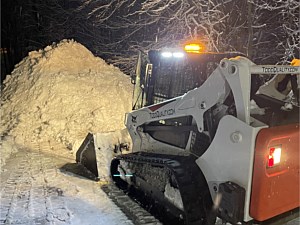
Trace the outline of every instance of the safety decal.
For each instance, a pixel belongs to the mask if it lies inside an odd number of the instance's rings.
[[[157,110],[165,105],[170,103],[174,101],[175,101],[175,99],[170,101],[169,101],[158,104],[148,107],[148,109],[152,111],[153,112]]]

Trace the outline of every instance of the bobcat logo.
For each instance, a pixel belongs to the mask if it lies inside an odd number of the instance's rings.
[[[131,116],[132,118],[132,122],[134,123],[138,122],[136,121],[137,117],[138,116]]]

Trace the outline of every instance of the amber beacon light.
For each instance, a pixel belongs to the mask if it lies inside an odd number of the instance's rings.
[[[184,46],[184,50],[187,52],[192,53],[200,53],[204,51],[204,45],[200,44],[192,43],[193,44],[188,44]]]

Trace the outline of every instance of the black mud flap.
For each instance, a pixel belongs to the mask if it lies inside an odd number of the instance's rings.
[[[232,182],[224,182],[226,183],[221,183],[219,186],[219,194],[222,196],[219,208],[218,216],[224,221],[229,222],[233,224],[236,224],[243,221],[244,213],[245,193],[245,189],[238,185]]]
[[[97,165],[97,160],[93,134],[89,133],[79,148],[76,154],[76,162],[81,164],[85,167],[91,172],[98,178],[99,176]]]

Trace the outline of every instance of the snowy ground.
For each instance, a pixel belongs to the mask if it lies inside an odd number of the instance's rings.
[[[1,177],[0,212],[0,224],[16,224],[31,225],[35,224],[48,225],[62,225],[66,224],[75,225],[90,225],[95,224],[102,225],[123,225],[140,224],[130,221],[124,214],[101,189],[101,183],[86,179],[69,172],[64,169],[67,165],[74,164],[74,157],[66,151],[62,151],[64,147],[63,145],[46,142],[35,142],[26,144],[32,148],[21,149],[6,161],[6,165],[2,169]],[[299,218],[287,223],[287,225],[299,225]],[[216,224],[221,224],[220,219]]]
[[[8,160],[2,169],[1,178],[1,189],[0,224],[60,224],[70,224],[74,225],[85,224],[106,224],[121,224],[128,225],[132,224],[121,211],[107,196],[101,189],[99,183],[75,175],[67,172],[62,169],[66,164],[74,163],[74,157],[60,150],[64,147],[59,145],[53,147],[48,143],[31,143],[32,149],[21,149]]]

